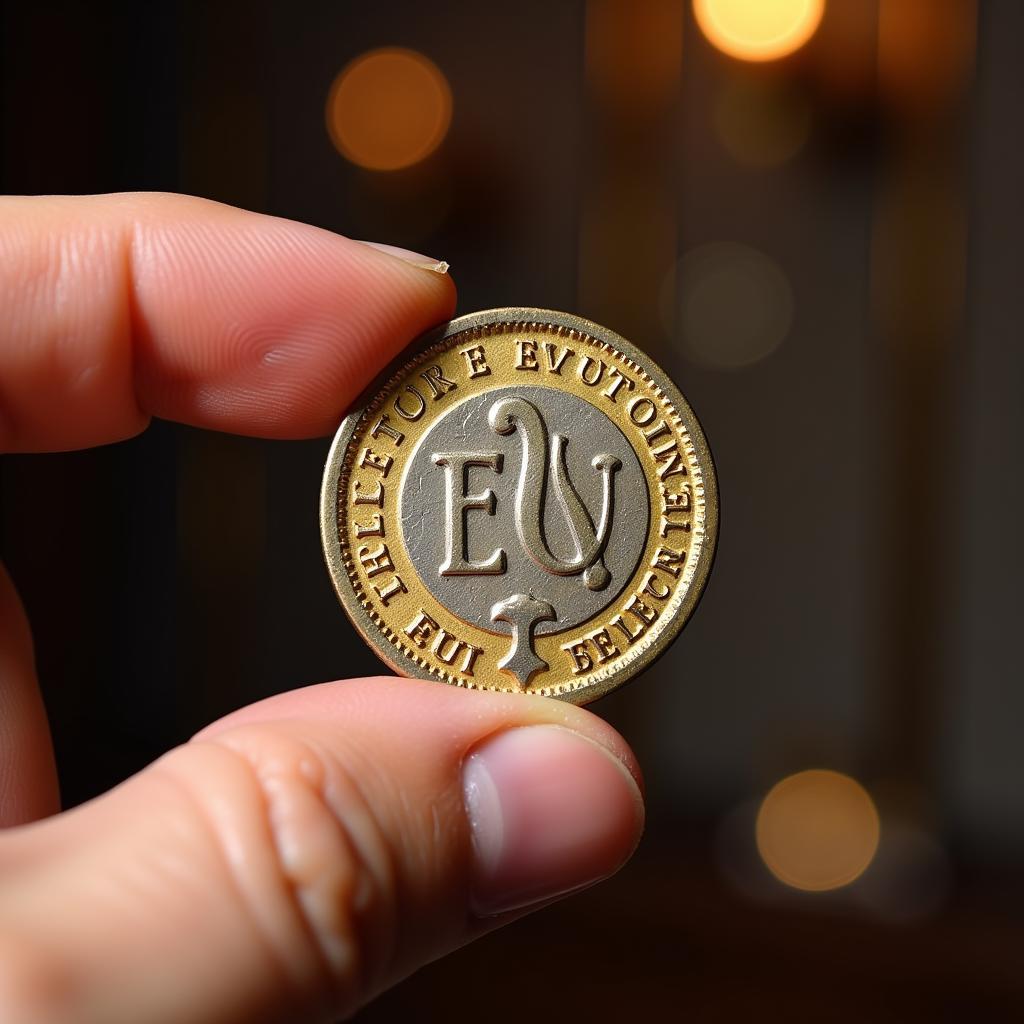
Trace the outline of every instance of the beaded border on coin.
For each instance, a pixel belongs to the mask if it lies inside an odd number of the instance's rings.
[[[667,375],[651,359],[616,333],[575,315],[540,309],[512,307],[479,312],[451,320],[418,339],[370,386],[340,426],[328,455],[321,493],[321,531],[326,561],[336,592],[349,618],[382,660],[398,673],[470,688],[542,694],[580,704],[590,702],[638,675],[668,648],[697,605],[712,567],[718,532],[717,477],[704,434],[691,408]],[[611,605],[577,627],[531,639],[547,669],[525,683],[499,667],[511,638],[465,622],[439,602],[420,578],[406,548],[396,497],[419,440],[442,413],[462,399],[507,385],[535,383],[546,369],[558,390],[570,390],[601,411],[622,430],[642,461],[651,514],[642,559]],[[382,412],[411,379],[431,395],[415,420],[379,421]],[[536,356],[545,341],[569,350],[570,357],[590,356],[591,363],[577,362],[577,373],[563,374],[568,356],[552,371],[552,353],[520,366],[524,342]],[[641,422],[632,416],[643,400],[658,411]],[[425,368],[440,365],[441,387],[421,376]],[[579,368],[600,365],[594,384]],[[486,346],[486,356],[470,358],[465,352]]]

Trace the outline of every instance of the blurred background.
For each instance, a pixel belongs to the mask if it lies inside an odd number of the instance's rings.
[[[141,4],[10,3],[2,8],[0,189],[28,193],[155,189],[188,192],[412,249],[451,263],[463,312],[513,303],[576,311],[627,336],[668,368],[701,417],[719,466],[723,518],[718,558],[703,603],[671,652],[639,682],[596,705],[637,747],[650,787],[649,831],[635,860],[615,881],[515,925],[423,971],[360,1015],[362,1021],[587,1020],[988,1021],[1024,1016],[1024,713],[1019,628],[1024,500],[1020,240],[1023,234],[1024,5],[1006,0],[525,0],[513,4],[246,0]],[[292,686],[380,669],[338,607],[320,556],[316,500],[328,441],[261,443],[156,422],[142,438],[90,452],[6,458],[0,466],[0,548],[29,606],[68,805],[102,792],[224,711]]]

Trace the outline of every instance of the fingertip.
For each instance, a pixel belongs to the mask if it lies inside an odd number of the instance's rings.
[[[427,681],[381,677],[324,685],[280,695],[228,717],[110,794],[47,825],[19,832],[11,861],[23,867],[7,884],[20,892],[9,930],[32,939],[46,921],[48,947],[83,981],[78,1003],[97,1007],[96,1019],[195,1019],[214,1005],[218,1018],[251,1019],[256,1008],[272,1006],[290,1019],[307,1006],[323,1006],[340,1016],[424,963],[523,913],[606,877],[622,866],[638,843],[644,811],[625,742],[592,714],[547,698],[459,689]],[[81,877],[94,878],[100,864],[103,884],[81,887]],[[97,913],[106,924],[97,934]]]
[[[184,196],[160,194],[125,194],[87,197],[0,197],[6,229],[0,243],[0,294],[7,317],[0,352],[0,443],[8,451],[58,450],[107,443],[139,433],[151,414],[207,428],[278,438],[310,437],[329,433],[374,374],[419,334],[452,316],[456,292],[448,274],[315,227]]]
[[[528,725],[553,725],[576,734],[603,748],[631,778],[642,802],[646,791],[641,767],[629,743],[612,725],[590,710],[561,701],[535,695],[461,689],[437,682],[396,676],[373,676],[326,682],[280,693],[238,710],[205,727],[192,739],[208,739],[237,726],[287,719],[303,719],[341,726],[358,721],[377,722],[391,735],[403,736],[405,756],[414,761],[421,749],[438,749],[437,737],[442,736],[453,767],[457,767],[481,743],[504,732]]]
[[[319,735],[325,749],[344,750],[346,760],[385,774],[378,782],[388,798],[378,805],[379,813],[405,819],[409,808],[447,807],[445,833],[450,839],[465,828],[473,854],[470,884],[471,910],[477,918],[501,918],[584,888],[616,872],[632,856],[642,834],[645,818],[642,777],[633,750],[613,727],[585,709],[541,696],[464,689],[426,680],[382,676],[327,683],[279,694],[227,716],[197,734],[200,741],[228,742],[256,727],[280,728],[284,722],[301,735]],[[432,834],[416,838],[417,863],[459,863],[452,849],[440,855]],[[424,900],[437,902],[429,890],[437,879],[416,870],[417,881],[406,881]],[[451,816],[456,800],[464,805],[465,823]],[[403,826],[411,837],[423,823]]]
[[[628,860],[639,842],[644,820],[643,798],[632,774],[608,748],[585,735],[559,726],[541,725],[504,731],[480,745],[465,762],[463,777],[466,807],[476,855],[472,897],[473,909],[480,915],[504,914],[580,890],[613,874]]]
[[[374,249],[402,260],[417,268],[427,270],[439,275],[447,275],[451,266],[446,261],[437,259],[400,247],[389,244],[365,240],[360,240],[361,244],[369,246]]]
[[[205,204],[201,215],[169,217],[167,209],[151,209],[134,236],[133,249],[138,341],[138,385],[141,403],[156,415],[223,430],[283,438],[315,436],[329,432],[372,376],[417,335],[451,316],[456,296],[452,279],[342,236],[296,222]]]

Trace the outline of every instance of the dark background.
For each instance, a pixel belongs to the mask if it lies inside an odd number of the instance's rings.
[[[496,934],[421,973],[360,1015],[362,1020],[589,1020],[1007,1021],[1024,1015],[1024,709],[1020,649],[1024,349],[1020,332],[1024,81],[1024,7],[1013,0],[829,0],[820,30],[798,54],[763,66],[736,61],[710,46],[683,0],[423,4],[223,1],[133,5],[46,3],[4,5],[0,187],[6,193],[179,190],[414,249],[451,262],[463,312],[514,303],[569,310],[600,321],[646,348],[670,371],[699,413],[717,459],[724,510],[718,560],[702,605],[672,651],[643,680],[596,705],[633,742],[648,775],[649,830],[635,861],[614,881]],[[0,545],[32,618],[67,804],[95,796],[226,710],[292,686],[380,669],[338,608],[319,551],[316,498],[328,442],[262,443],[156,422],[141,438],[95,451],[5,458],[0,465]],[[410,46],[433,59],[452,87],[454,120],[442,146],[421,165],[387,174],[360,170],[334,150],[323,117],[332,80],[354,56],[383,45]],[[862,878],[833,894],[800,893],[777,883],[756,857],[752,818],[766,790],[789,772],[825,767],[853,775],[870,791],[883,821],[880,851]],[[706,340],[765,336],[744,259],[783,322],[775,349],[728,369]],[[725,260],[715,291],[698,293],[706,259]]]

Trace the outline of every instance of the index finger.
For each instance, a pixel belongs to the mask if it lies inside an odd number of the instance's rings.
[[[373,374],[417,334],[451,315],[455,291],[442,263],[398,257],[313,227],[183,196],[130,194],[92,197],[0,197],[0,307],[0,451],[33,451],[77,448],[119,440],[143,430],[151,415],[230,432],[281,438],[326,434]]]

